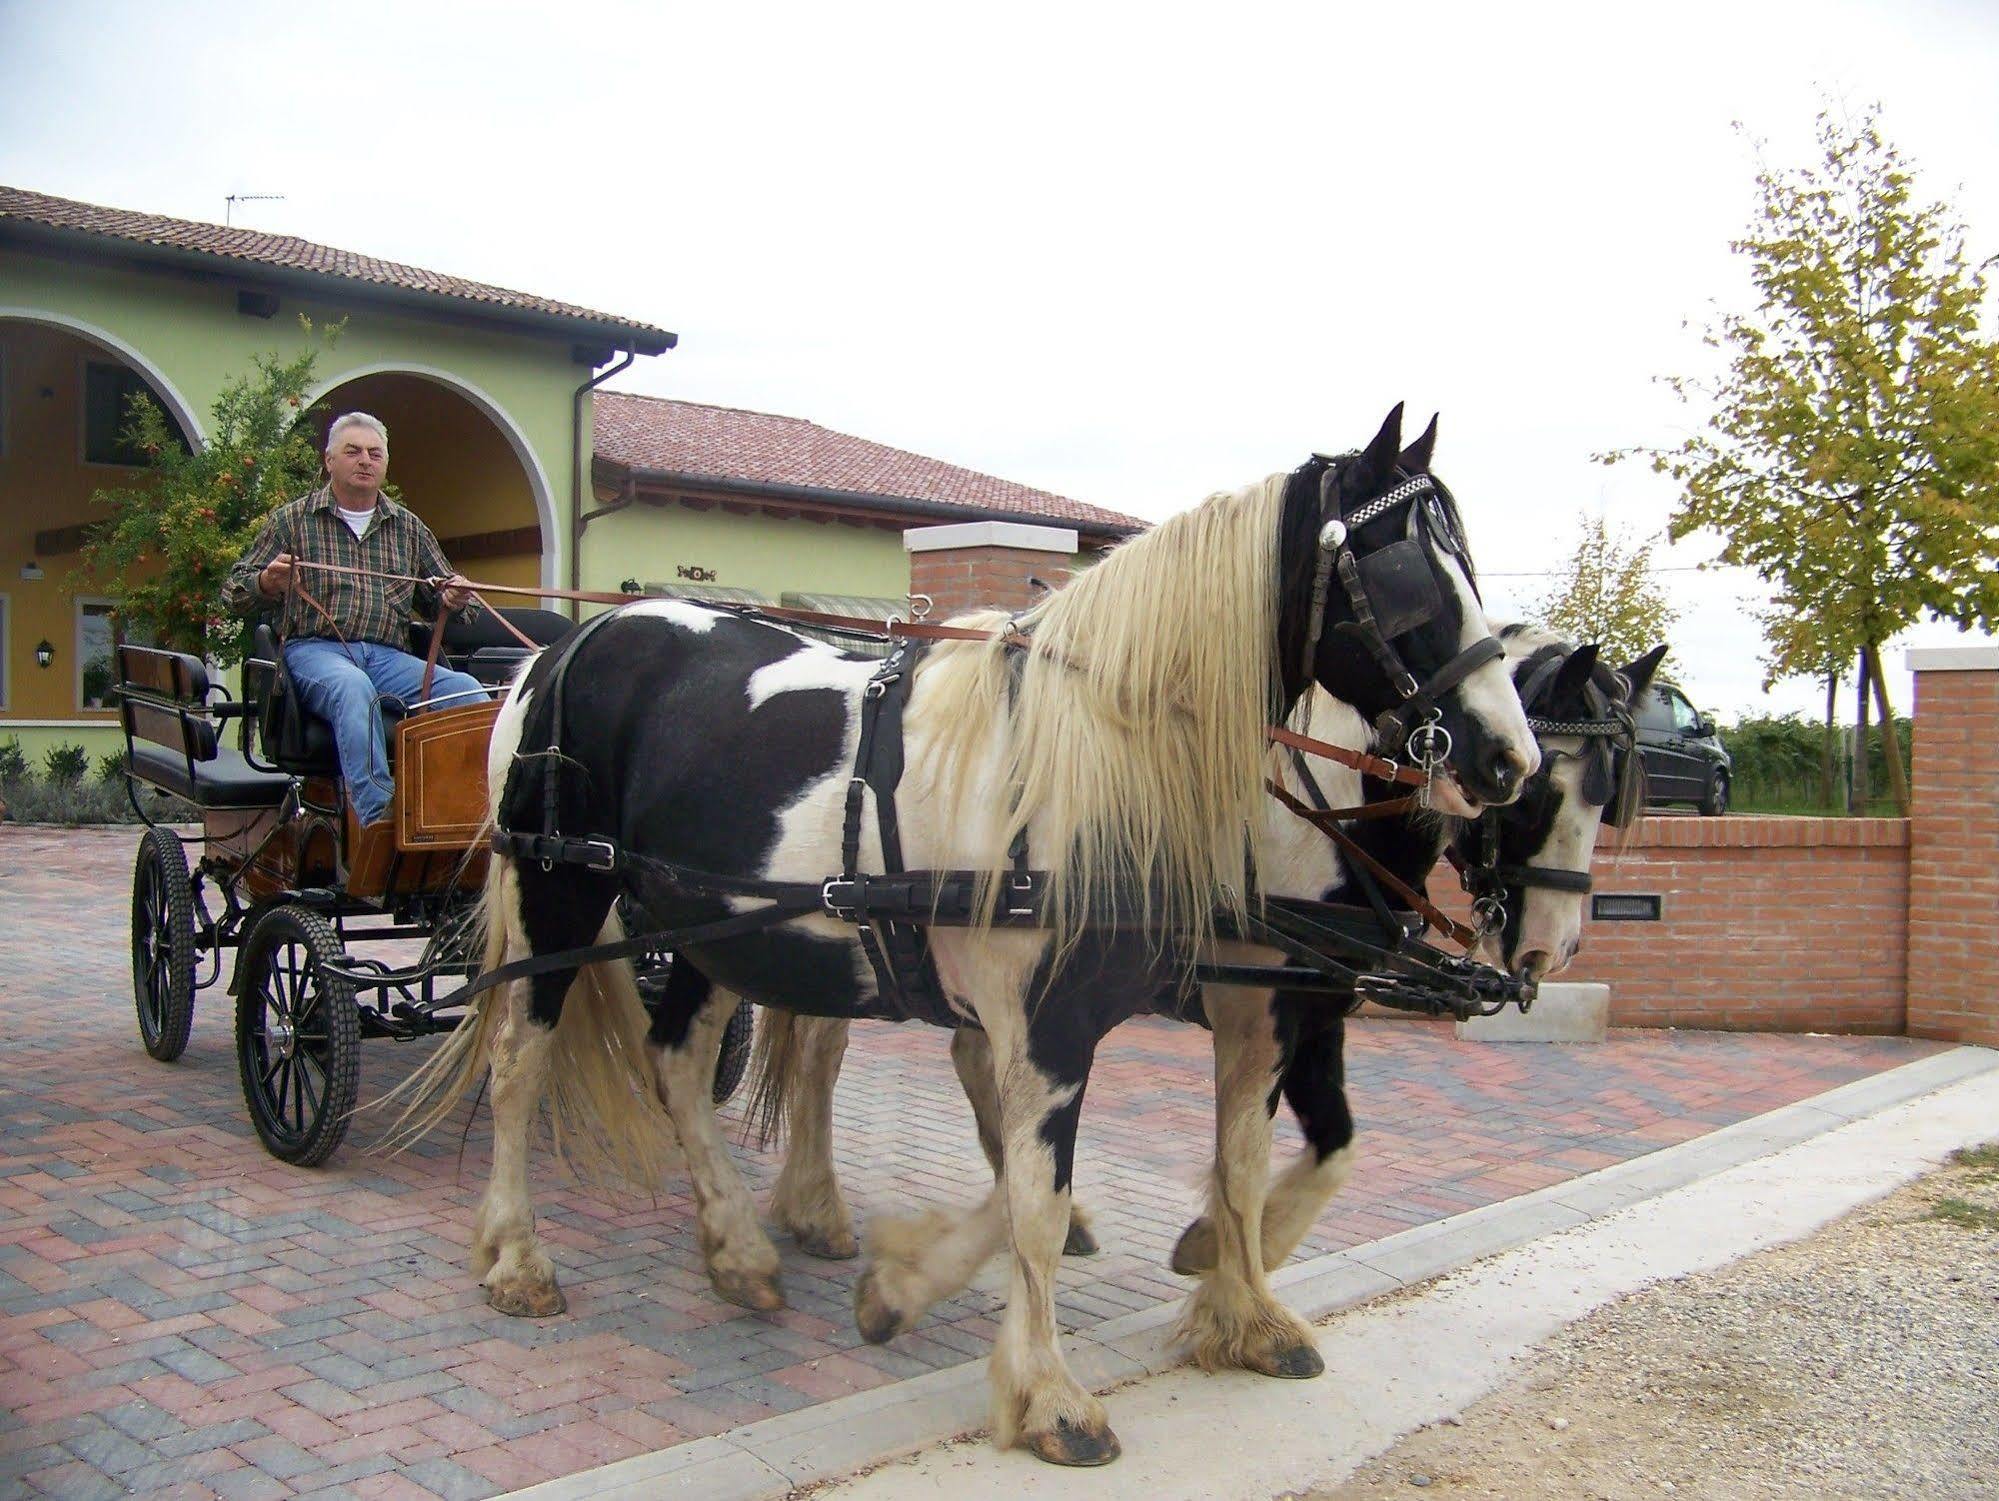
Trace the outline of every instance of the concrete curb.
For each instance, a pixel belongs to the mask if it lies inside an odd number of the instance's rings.
[[[1348,1250],[1285,1267],[1272,1276],[1273,1287],[1290,1307],[1313,1322],[1376,1297],[1672,1191],[1976,1076],[1999,1071],[1999,1052],[1962,1046],[1588,1175]],[[758,1501],[841,1477],[987,1425],[986,1361],[975,1360],[740,1427],[729,1432],[585,1471],[511,1493],[535,1501],[623,1501],[684,1495],[708,1501]],[[1096,1392],[1185,1365],[1171,1338],[1178,1307],[1164,1306],[1132,1313],[1063,1340],[1076,1379]]]

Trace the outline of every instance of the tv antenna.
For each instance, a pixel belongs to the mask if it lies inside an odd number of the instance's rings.
[[[265,201],[284,201],[287,195],[274,193],[248,193],[225,195],[225,228],[233,224],[233,209],[239,203]]]

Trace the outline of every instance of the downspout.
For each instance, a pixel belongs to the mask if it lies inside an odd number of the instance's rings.
[[[569,547],[569,589],[580,589],[580,548],[583,530],[587,521],[630,504],[630,498],[585,515],[584,506],[588,477],[583,443],[585,403],[594,389],[635,363],[637,352],[629,347],[618,362],[578,386],[573,394],[572,429],[572,499]],[[572,619],[580,619],[580,602],[568,601]]]

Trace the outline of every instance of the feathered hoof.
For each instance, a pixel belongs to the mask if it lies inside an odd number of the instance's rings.
[[[1086,1429],[1067,1419],[1058,1419],[1054,1429],[1022,1434],[1022,1442],[1035,1456],[1051,1464],[1068,1467],[1093,1467],[1109,1464],[1121,1455],[1121,1446],[1108,1425],[1098,1430]]]
[[[1087,1257],[1097,1255],[1101,1247],[1088,1227],[1079,1221],[1072,1219],[1062,1251],[1063,1256]]]
[[[529,1283],[516,1283],[487,1286],[485,1299],[492,1308],[511,1317],[546,1318],[558,1316],[566,1312],[566,1300],[558,1285],[551,1281],[545,1284]]]
[[[884,1344],[909,1328],[909,1321],[886,1301],[879,1289],[875,1268],[870,1267],[858,1280],[855,1290],[855,1317],[857,1328],[867,1342],[874,1344]]]
[[[850,1231],[794,1231],[795,1243],[800,1251],[816,1258],[830,1260],[845,1260],[854,1258],[860,1251],[859,1239]]]
[[[1249,1354],[1245,1360],[1248,1368],[1266,1376],[1283,1379],[1311,1379],[1324,1373],[1325,1363],[1317,1348],[1308,1342]]]
[[[1170,1269],[1179,1275],[1188,1276],[1200,1275],[1214,1270],[1218,1259],[1217,1240],[1212,1222],[1204,1217],[1191,1223],[1178,1240],[1170,1257]]]
[[[775,1277],[743,1273],[719,1272],[711,1269],[709,1274],[712,1287],[718,1297],[729,1303],[752,1311],[773,1312],[785,1308],[787,1302]]]

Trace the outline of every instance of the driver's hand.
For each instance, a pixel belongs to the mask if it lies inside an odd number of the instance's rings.
[[[266,598],[274,600],[282,599],[290,589],[294,574],[294,556],[288,553],[281,553],[259,572],[257,580],[259,590]]]
[[[439,584],[441,602],[444,609],[450,612],[461,610],[470,600],[472,589],[470,582],[461,574],[454,574]]]

